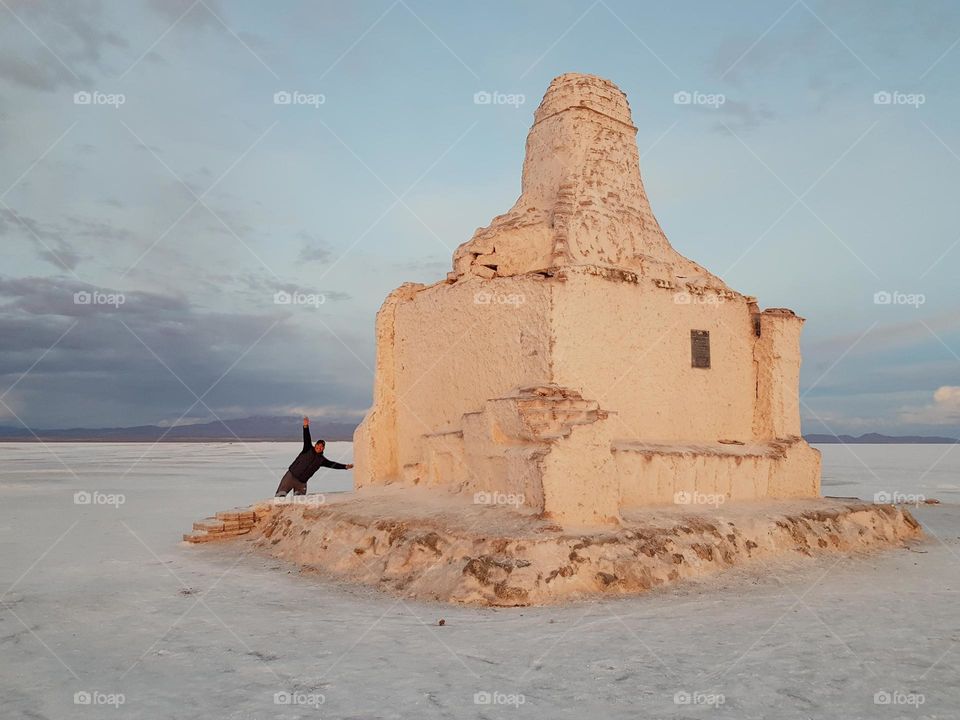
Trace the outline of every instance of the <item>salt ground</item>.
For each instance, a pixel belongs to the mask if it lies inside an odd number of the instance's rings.
[[[960,704],[960,611],[960,451],[946,446],[824,446],[824,494],[872,498],[877,491],[938,497],[943,504],[916,508],[928,541],[866,557],[791,558],[636,597],[552,607],[494,610],[419,603],[326,581],[262,557],[231,552],[231,545],[188,547],[178,541],[193,520],[212,511],[269,496],[299,443],[264,444],[64,445],[0,444],[0,593],[0,686],[4,718],[492,718],[507,717],[698,718],[956,718]],[[350,473],[323,470],[311,483],[312,492],[349,488]],[[350,461],[350,443],[330,443],[328,457]]]

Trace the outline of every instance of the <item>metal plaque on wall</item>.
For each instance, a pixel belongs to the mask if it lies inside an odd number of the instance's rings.
[[[692,367],[697,368],[711,368],[710,347],[710,335],[709,331],[703,330],[691,330],[691,345]]]

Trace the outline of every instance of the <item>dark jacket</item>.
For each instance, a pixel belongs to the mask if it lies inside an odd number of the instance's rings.
[[[309,427],[303,427],[303,449],[293,462],[288,468],[291,474],[298,480],[305,483],[315,474],[320,467],[328,467],[336,469],[346,469],[346,465],[329,460],[322,454],[316,452],[312,442]]]

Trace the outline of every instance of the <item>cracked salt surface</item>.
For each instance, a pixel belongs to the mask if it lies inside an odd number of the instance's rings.
[[[953,504],[960,474],[960,453],[945,446],[824,446],[824,493],[872,498],[877,491],[939,497],[943,504],[915,510],[929,537],[921,544],[855,558],[827,555],[744,568],[638,597],[542,608],[476,609],[410,601],[305,575],[272,559],[232,551],[242,546],[185,547],[179,537],[202,514],[270,496],[298,443],[241,444],[60,444],[49,446],[63,463],[38,444],[0,444],[0,645],[0,688],[4,718],[427,718],[566,717],[639,718],[953,718],[960,703],[960,610],[960,506]],[[349,488],[349,473],[325,471],[309,483],[313,492]],[[348,463],[352,455],[349,443],[330,443],[326,455]],[[90,504],[74,504],[78,492],[90,493]]]

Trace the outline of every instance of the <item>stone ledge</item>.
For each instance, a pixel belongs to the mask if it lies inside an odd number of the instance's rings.
[[[707,444],[662,444],[625,440],[618,440],[613,442],[611,447],[614,452],[634,452],[647,455],[680,455],[684,456],[697,455],[717,456],[768,457],[782,454],[784,445],[790,440],[764,442],[741,443],[723,442]]]
[[[471,505],[462,498],[414,490],[379,489],[375,492],[345,493],[320,506],[278,505],[253,529],[250,541],[255,549],[333,577],[416,599],[491,606],[539,605],[603,595],[631,595],[691,578],[711,575],[731,567],[788,554],[848,553],[898,546],[923,534],[919,525],[907,510],[890,505],[875,505],[856,500],[824,499],[742,502],[715,507],[677,506],[627,512],[620,527],[576,532],[507,506]]]

